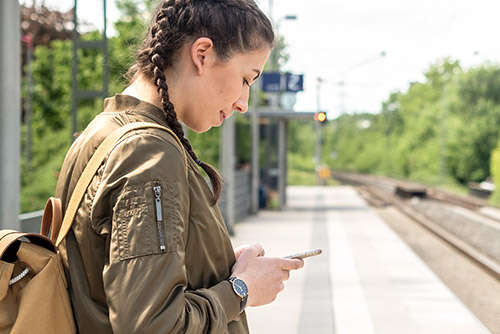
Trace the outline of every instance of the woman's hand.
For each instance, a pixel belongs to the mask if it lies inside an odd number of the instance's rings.
[[[237,261],[232,268],[232,275],[241,278],[246,284],[248,288],[248,295],[247,306],[258,306],[267,304],[275,300],[277,294],[284,289],[283,281],[287,280],[290,276],[290,270],[294,270],[302,268],[304,264],[303,260],[299,259],[289,259],[274,257],[264,257],[264,250],[260,244],[252,244],[252,245],[239,247],[234,250]]]
[[[242,245],[233,249],[235,255],[236,261],[240,258],[239,257],[243,252],[243,251],[249,247],[251,246],[249,245]],[[260,256],[264,256],[265,254],[264,248],[263,250],[261,246],[262,252],[258,255]]]
[[[236,261],[238,260],[240,255],[242,254],[245,249],[249,247],[249,245],[242,245],[240,246],[239,246],[233,249],[235,255]]]

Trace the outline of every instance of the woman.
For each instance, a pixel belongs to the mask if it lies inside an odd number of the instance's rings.
[[[248,328],[244,311],[245,306],[258,306],[271,302],[282,289],[290,271],[304,266],[301,260],[264,257],[264,250],[257,244],[233,250],[217,204],[221,189],[220,177],[215,169],[199,160],[184,134],[180,122],[198,133],[222,124],[234,111],[246,113],[250,86],[258,78],[269,55],[274,39],[271,23],[251,0],[168,0],[161,3],[154,16],[146,38],[138,54],[137,62],[132,68],[132,82],[123,93],[105,100],[104,111],[93,120],[69,150],[61,171],[56,193],[66,207],[77,180],[95,149],[112,130],[133,122],[150,122],[169,127],[180,141],[166,131],[150,128],[130,132],[117,143],[94,177],[80,206],[72,229],[61,246],[67,272],[74,311],[80,333],[248,333]],[[208,187],[198,165],[209,175],[213,190]]]

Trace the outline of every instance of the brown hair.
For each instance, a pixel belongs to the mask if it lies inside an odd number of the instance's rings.
[[[182,127],[178,121],[174,106],[170,101],[164,70],[172,65],[178,51],[187,43],[193,42],[200,37],[208,37],[213,41],[216,54],[221,61],[227,60],[235,54],[247,51],[254,51],[266,46],[273,48],[274,40],[274,35],[271,23],[252,0],[164,0],[158,7],[154,15],[146,37],[138,53],[136,64],[129,71],[135,77],[140,74],[149,79],[157,86],[167,123],[180,139],[187,151],[200,167],[207,173],[210,178],[215,202],[219,199],[221,191],[221,179],[219,173],[210,165],[199,160],[185,135]]]

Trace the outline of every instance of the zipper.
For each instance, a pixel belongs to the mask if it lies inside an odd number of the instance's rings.
[[[159,186],[154,186],[153,189],[155,198],[156,218],[158,232],[159,236],[160,246],[160,251],[165,253],[166,249],[165,241],[164,237],[162,225],[163,220],[162,217],[162,208],[161,191],[161,187]]]

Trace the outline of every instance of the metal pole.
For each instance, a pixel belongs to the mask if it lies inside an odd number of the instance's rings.
[[[259,173],[260,169],[259,162],[259,146],[260,138],[259,125],[258,118],[259,118],[257,106],[258,94],[258,86],[259,82],[257,82],[252,85],[252,96],[250,112],[251,122],[251,139],[252,143],[251,148],[252,151],[251,156],[251,163],[252,179],[251,184],[252,188],[251,195],[251,214],[257,214],[259,207],[259,200],[258,196],[259,186],[260,181],[259,178]]]
[[[288,134],[288,127],[289,121],[285,118],[284,125],[284,134],[285,132],[284,141],[285,152],[284,157],[284,171],[285,171],[282,177],[283,177],[285,187],[283,193],[283,206],[286,206],[287,202],[287,195],[286,191],[288,182]]]
[[[316,177],[316,182],[319,186],[321,184],[321,180],[319,174],[319,167],[321,163],[321,146],[322,142],[321,129],[322,131],[321,125],[319,121],[315,121],[316,141],[315,153]],[[317,112],[321,112],[320,98],[321,94],[321,90],[322,78],[318,77],[317,80],[316,92],[317,94],[316,98],[317,100]]]
[[[20,143],[21,109],[21,66],[20,61],[21,57],[20,50],[21,31],[20,24],[20,9],[18,1],[0,1],[0,48],[2,55],[0,59],[0,228],[21,229],[18,217],[20,210]]]
[[[234,171],[235,165],[235,128],[234,117],[226,119],[222,128],[221,145],[220,143],[221,153],[221,167],[224,184],[224,192],[223,190],[225,205],[225,222],[230,234],[232,234],[235,221],[235,195],[234,197],[235,191],[234,187],[235,181],[235,175]]]
[[[77,117],[78,103],[77,93],[78,89],[78,69],[77,44],[78,38],[79,40],[77,29],[78,25],[77,10],[77,4],[78,0],[74,0],[73,18],[73,22],[74,26],[72,34],[72,84],[72,104],[71,108],[72,114],[72,126],[71,139],[74,140],[74,135],[77,131],[77,123],[78,115]]]
[[[282,117],[279,121],[278,142],[278,157],[279,155],[278,164],[279,171],[278,180],[279,204],[279,208],[282,209],[285,207],[286,203],[286,158],[287,154],[286,139],[286,120]]]
[[[26,159],[28,168],[31,168],[32,154],[32,107],[33,85],[33,67],[32,65],[34,48],[33,47],[33,37],[30,35],[26,35],[23,39],[26,43],[26,88],[25,111],[25,122],[27,130],[26,137],[26,143],[25,147],[26,153]]]
[[[109,58],[108,51],[107,28],[107,1],[103,0],[103,41],[104,45],[103,56],[104,59],[103,64],[103,98],[106,98],[108,94],[109,84]]]

